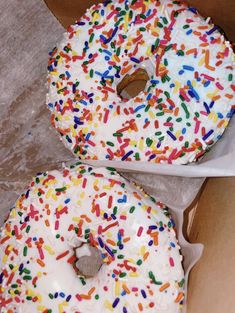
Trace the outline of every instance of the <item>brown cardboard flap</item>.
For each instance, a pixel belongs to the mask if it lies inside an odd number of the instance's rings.
[[[235,18],[235,0],[189,0],[190,5],[195,6],[204,17],[210,16],[212,18],[214,23],[218,25],[224,30],[230,41],[235,42],[235,32],[234,28]],[[86,1],[78,0],[45,0],[45,1],[49,8],[63,25],[65,28],[71,24],[76,20],[93,4],[98,3],[104,1],[98,0],[84,0]]]
[[[221,178],[217,179],[209,179],[200,199],[199,203],[190,234],[190,241],[194,243],[199,242],[205,245],[204,253],[200,261],[196,265],[190,274],[190,278],[188,296],[188,313],[234,313],[235,267],[235,254],[234,250],[235,242],[235,229],[234,225],[235,217],[235,199],[234,195],[235,187],[235,178]]]

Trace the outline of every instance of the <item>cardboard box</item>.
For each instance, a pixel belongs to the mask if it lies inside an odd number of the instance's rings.
[[[188,300],[188,313],[234,313],[235,309],[233,303],[233,295],[235,288],[235,254],[233,249],[235,242],[234,219],[235,221],[235,199],[233,193],[235,189],[235,178],[221,178],[217,179],[209,179],[206,184],[200,198],[196,209],[190,216],[190,227],[188,237],[191,242],[203,243],[205,247],[203,256],[191,273],[190,278]],[[198,8],[201,13],[205,16],[211,16],[214,22],[222,27],[231,41],[235,41],[235,34],[233,29],[235,13],[235,0],[225,0],[191,0],[190,4]],[[101,2],[102,1],[88,0],[84,1],[78,0],[46,0],[48,7],[62,24],[66,27],[80,17],[91,4]]]

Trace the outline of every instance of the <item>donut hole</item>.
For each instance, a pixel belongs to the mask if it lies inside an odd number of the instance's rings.
[[[129,100],[136,97],[140,93],[145,90],[146,85],[149,79],[148,72],[147,74],[146,70],[141,68],[142,69],[137,69],[136,71],[131,74],[129,74],[125,75],[123,79],[121,80],[117,86],[117,93],[121,99],[125,100]]]
[[[103,260],[101,252],[95,247],[92,246],[88,244],[82,244],[82,245],[74,249],[75,254],[76,258],[75,267],[76,270],[78,275],[87,278],[91,278],[96,276],[100,269],[103,264]]]

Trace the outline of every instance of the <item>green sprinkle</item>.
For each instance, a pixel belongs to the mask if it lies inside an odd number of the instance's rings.
[[[114,145],[114,143],[109,141],[107,141],[106,144],[113,147]]]
[[[28,275],[24,276],[23,275],[23,280],[32,280],[32,276]]]
[[[56,192],[62,192],[66,190],[67,189],[65,185],[64,187],[58,188],[55,189]]]
[[[117,258],[119,259],[123,259],[124,257],[124,255],[118,255]]]
[[[168,22],[166,18],[167,17],[163,17],[162,19],[164,23],[164,24],[168,24]]]
[[[121,133],[114,133],[113,136],[116,137],[122,137],[124,135]]]
[[[95,299],[98,300],[99,300],[99,295],[97,295],[99,294],[95,295]]]
[[[28,249],[26,245],[23,250],[23,256],[27,256],[27,253]]]
[[[190,112],[189,114],[186,104],[185,106],[185,103],[182,102],[181,105],[184,111],[185,111],[186,116],[187,120],[190,116]]]
[[[228,81],[232,81],[233,79],[233,74],[229,74],[228,77]]]
[[[156,279],[152,271],[149,272],[149,277],[153,282],[154,284],[158,285],[162,285],[162,282],[158,281],[156,281]]]
[[[162,25],[159,21],[157,24],[158,27],[163,28],[163,23]]]
[[[117,213],[117,211],[118,209],[116,205],[113,209],[113,214],[116,215]]]
[[[166,45],[165,51],[169,51],[172,47],[174,45],[171,44],[167,46]]]
[[[125,277],[127,274],[125,273],[120,273],[119,276],[121,278]]]
[[[153,141],[152,139],[148,138],[147,137],[146,142],[147,146],[150,147],[152,145]]]
[[[129,213],[131,213],[132,214],[135,210],[135,206],[132,206],[129,211]]]
[[[143,262],[140,258],[137,262],[138,263],[136,264],[140,266]]]
[[[160,112],[155,114],[157,115],[155,116],[163,116],[164,114],[164,112]]]

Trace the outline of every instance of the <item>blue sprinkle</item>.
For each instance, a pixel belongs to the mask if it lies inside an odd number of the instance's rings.
[[[4,275],[2,272],[0,275],[0,282],[2,285]]]
[[[190,29],[190,31],[189,29],[186,33],[186,35],[189,35],[194,31]]]
[[[66,204],[70,202],[70,198],[69,198],[64,201],[65,203]]]
[[[52,103],[48,103],[48,106],[52,108],[53,108],[53,104]]]
[[[150,80],[150,83],[153,84],[158,84],[159,82],[159,80],[152,80],[154,79]]]
[[[108,218],[108,214],[105,212],[103,215],[104,219],[107,219]]]
[[[118,203],[126,203],[127,201],[127,196],[125,195],[124,194],[122,199],[118,199]]]
[[[171,85],[170,83],[170,88],[174,88],[175,86],[175,84],[173,82]]]
[[[164,231],[164,227],[161,226],[159,229],[159,231],[162,231],[160,232]]]
[[[79,100],[79,102],[85,105],[87,105],[87,102],[84,100]]]
[[[91,133],[87,133],[86,137],[85,138],[86,142],[87,141],[90,139]]]
[[[62,292],[59,293],[60,297],[64,298],[65,296],[66,295]]]
[[[189,7],[188,10],[194,13],[197,13],[197,9],[193,7]]]
[[[95,71],[95,75],[96,74],[102,77],[103,75],[103,74],[97,71]]]
[[[170,242],[170,246],[174,248],[175,246],[176,245],[172,242]]]
[[[218,118],[223,119],[224,117],[222,113],[218,112],[217,114]]]
[[[146,99],[146,100],[150,100],[152,96],[152,95],[153,94],[149,93]]]
[[[183,69],[186,70],[190,71],[194,71],[194,67],[186,65],[183,65]]]
[[[144,108],[145,108],[145,105],[143,104],[138,106],[137,106],[134,111],[135,113]]]
[[[184,74],[184,70],[181,70],[177,73],[180,75]]]
[[[210,81],[209,80],[204,83],[204,87],[208,87],[210,85]]]
[[[107,56],[105,56],[105,60],[108,61],[111,59]]]
[[[48,66],[48,69],[50,72],[54,70],[52,69],[54,69],[52,65]]]
[[[194,88],[193,88],[192,84],[188,79],[187,84],[190,88],[191,92],[192,92],[196,99],[197,100],[201,99],[200,98],[198,94]]]
[[[110,56],[112,56],[112,53],[109,51],[105,49],[102,50],[104,51],[101,51],[109,55]]]
[[[167,134],[175,141],[177,138],[172,134],[174,133],[171,133],[168,129]]]
[[[206,134],[204,135],[202,139],[205,141],[214,131],[215,130],[211,130]]]
[[[133,152],[133,150],[132,150],[128,152],[122,157],[121,161],[122,160],[123,161],[129,157]]]

